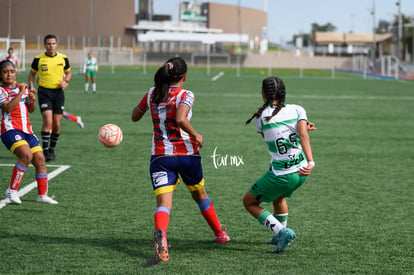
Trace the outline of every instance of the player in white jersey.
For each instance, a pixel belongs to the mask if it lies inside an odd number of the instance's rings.
[[[14,63],[13,64],[16,66],[17,72],[19,75],[20,73],[20,68],[17,57],[12,54],[14,54],[14,50],[11,46],[8,50],[8,55],[5,59],[10,61]]]
[[[98,66],[97,59],[93,56],[92,52],[89,52],[87,58],[85,58],[83,66],[83,73],[86,77],[85,84],[85,93],[88,93],[89,87],[89,83],[91,80],[92,84],[92,89],[93,93],[96,93],[96,84],[95,80],[96,74],[98,71]]]
[[[306,112],[302,106],[291,104],[285,104],[286,89],[282,79],[275,77],[269,77],[263,80],[262,91],[263,105],[245,124],[250,123],[252,119],[256,118],[256,129],[263,137],[271,156],[270,169],[252,185],[243,198],[244,206],[249,213],[274,234],[273,238],[268,243],[277,245],[272,252],[280,254],[286,251],[287,245],[296,238],[296,233],[291,229],[286,227],[287,223],[288,208],[285,197],[290,197],[293,192],[302,185],[315,166],[313,159],[308,130],[316,129],[313,123],[308,123]],[[272,202],[274,207],[275,215],[259,205],[263,202]]]

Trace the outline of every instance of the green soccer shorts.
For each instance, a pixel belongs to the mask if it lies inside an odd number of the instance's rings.
[[[263,202],[271,202],[282,196],[286,197],[290,197],[294,191],[300,187],[305,181],[307,177],[305,176],[299,177],[298,173],[294,173],[283,175],[276,176],[271,170],[269,170],[250,187],[250,191],[252,195],[256,196],[258,201]]]

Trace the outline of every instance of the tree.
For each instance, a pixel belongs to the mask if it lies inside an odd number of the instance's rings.
[[[404,26],[413,24],[414,18],[412,18],[403,14],[402,15],[402,37],[402,41],[403,49],[407,49],[410,54],[413,54],[413,27],[406,27]],[[395,15],[394,20],[394,21],[390,23],[390,30],[393,34],[394,41],[399,38],[398,37],[398,26],[399,28],[398,21],[398,15]],[[402,54],[405,55],[405,51],[403,50]]]
[[[312,44],[312,40],[313,42],[315,32],[335,32],[337,28],[337,27],[332,24],[329,22],[324,25],[320,25],[316,23],[312,23],[311,28],[311,34],[305,33],[301,34],[297,34],[293,35],[292,40],[293,43],[296,43],[295,42],[298,37],[302,37],[303,41],[303,46],[306,47]]]
[[[302,40],[302,46],[306,48],[307,47],[309,47],[312,43],[312,38],[310,34],[304,33],[305,34],[294,35],[293,38],[293,43],[297,42],[296,41],[296,39],[301,38]]]
[[[337,27],[332,24],[329,22],[324,25],[320,25],[316,23],[312,23],[311,27],[311,31],[313,37],[315,33],[316,32],[335,32],[337,28]]]
[[[387,33],[391,32],[391,26],[393,25],[389,22],[385,20],[379,20],[379,21],[378,25],[376,29],[376,33],[380,34],[383,33]]]

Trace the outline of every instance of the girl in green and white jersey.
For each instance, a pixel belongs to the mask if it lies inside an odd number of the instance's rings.
[[[89,87],[89,83],[91,80],[92,84],[92,92],[96,94],[96,84],[95,77],[96,79],[96,74],[98,71],[98,64],[97,59],[93,56],[92,52],[89,52],[87,58],[85,58],[83,68],[83,73],[86,77],[85,82],[85,93],[88,93]]]
[[[293,192],[302,185],[315,166],[313,159],[308,130],[316,129],[313,123],[308,123],[306,112],[303,107],[293,104],[285,104],[286,89],[282,79],[275,77],[267,77],[262,84],[262,96],[264,103],[245,124],[249,123],[255,118],[257,132],[261,133],[267,146],[271,159],[269,170],[253,184],[243,198],[243,202],[247,211],[275,235],[268,242],[277,245],[272,252],[279,254],[285,252],[287,245],[296,238],[296,233],[291,229],[286,227],[287,223],[288,209],[285,197],[290,197]],[[261,202],[272,202],[274,207],[274,214],[260,206]]]

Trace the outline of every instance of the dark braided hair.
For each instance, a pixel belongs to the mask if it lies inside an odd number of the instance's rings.
[[[283,82],[280,78],[272,76],[273,77],[268,77],[263,80],[262,85],[262,91],[266,98],[266,102],[253,114],[251,118],[246,121],[246,124],[250,123],[253,118],[259,118],[266,107],[272,104],[272,101],[277,100],[279,104],[272,106],[276,108],[270,116],[265,117],[266,121],[270,120],[273,117],[284,107],[286,92],[285,84]]]
[[[187,66],[185,61],[180,57],[175,57],[170,59],[162,66],[158,69],[154,77],[155,88],[153,94],[152,99],[152,103],[159,104],[168,100],[168,95],[169,87],[171,83],[175,83],[181,80],[186,74],[187,70]]]

